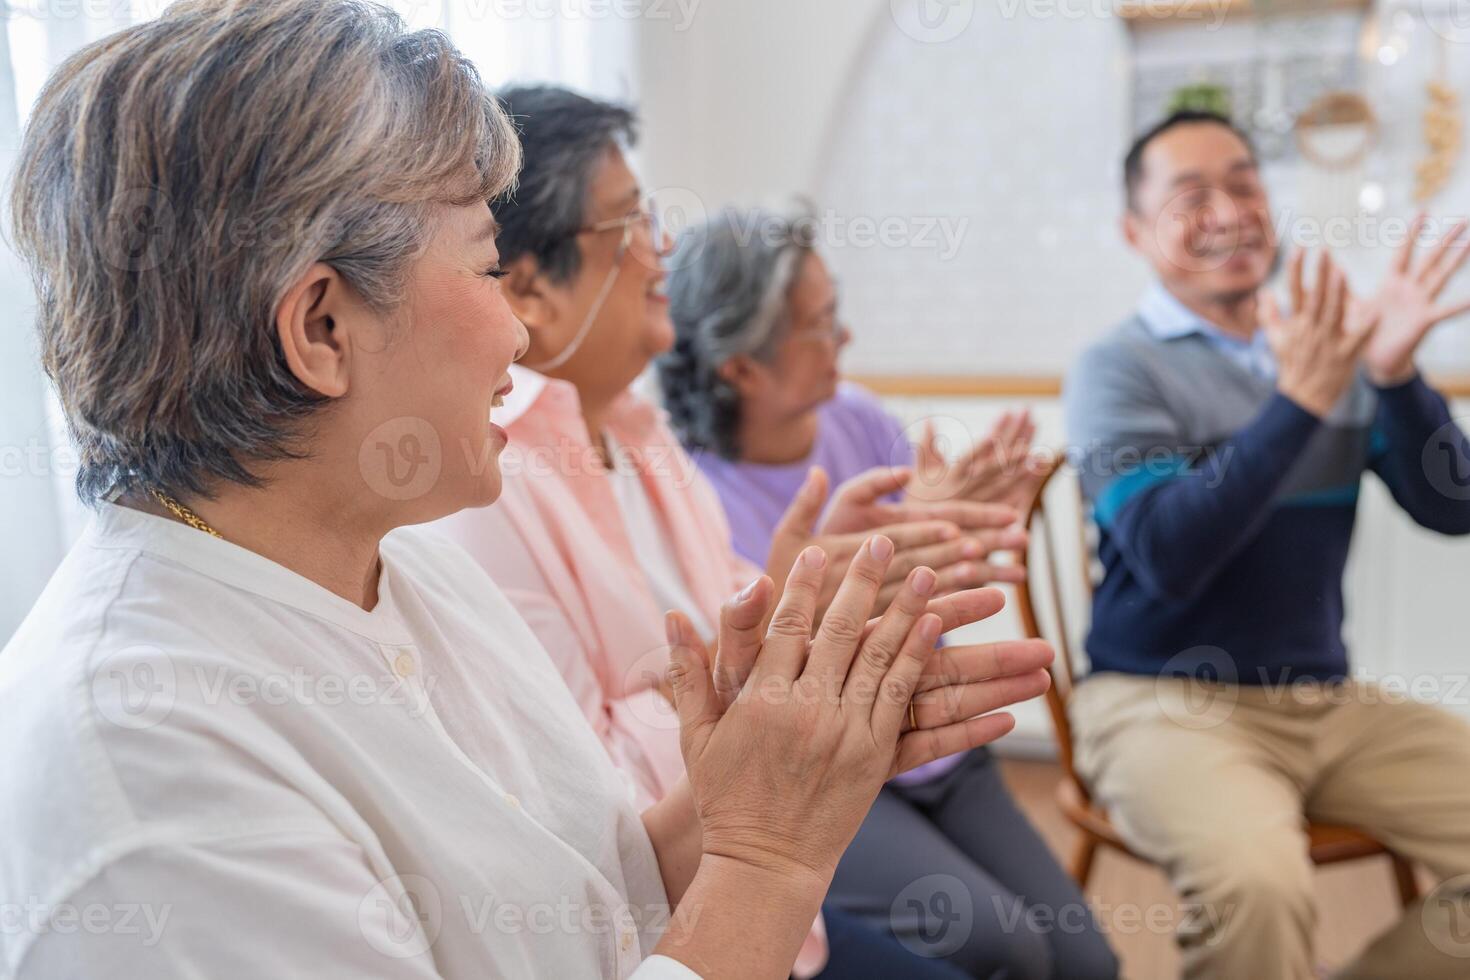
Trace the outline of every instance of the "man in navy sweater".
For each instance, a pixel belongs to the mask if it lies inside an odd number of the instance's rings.
[[[1083,356],[1066,383],[1067,421],[1099,530],[1104,579],[1096,591],[1088,649],[1093,669],[1071,700],[1079,769],[1132,848],[1163,866],[1191,909],[1176,931],[1188,978],[1312,978],[1313,886],[1303,820],[1359,826],[1433,872],[1442,884],[1429,901],[1375,940],[1344,977],[1470,977],[1470,937],[1460,935],[1470,900],[1470,726],[1436,707],[1409,701],[1350,675],[1342,634],[1342,579],[1363,471],[1374,471],[1413,520],[1443,534],[1470,534],[1470,443],[1415,367],[1414,354],[1431,327],[1470,308],[1443,302],[1440,294],[1470,253],[1462,223],[1416,257],[1417,219],[1376,292],[1358,301],[1325,253],[1309,275],[1300,251],[1288,261],[1288,310],[1262,291],[1278,256],[1254,150],[1226,118],[1180,112],[1138,139],[1125,161],[1125,236],[1158,277],[1133,316]]]

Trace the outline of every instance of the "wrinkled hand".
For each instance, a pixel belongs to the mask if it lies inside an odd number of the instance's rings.
[[[935,759],[993,741],[1013,726],[1011,715],[985,713],[1045,693],[1051,650],[1039,640],[933,650],[941,631],[992,615],[1004,601],[993,589],[931,601],[937,578],[930,569],[915,569],[883,616],[869,620],[893,553],[892,543],[877,535],[855,557],[832,604],[818,625],[817,598],[827,558],[816,548],[804,551],[771,613],[773,590],[763,579],[722,609],[718,658],[715,666],[686,616],[671,612],[667,624],[672,653],[670,676],[681,726],[681,744],[702,828],[705,852],[792,874],[812,874],[826,882],[883,783],[892,776]],[[911,700],[920,727],[906,731]]]
[[[851,561],[872,533],[883,533],[893,541],[896,553],[879,594],[880,611],[890,603],[909,572],[923,564],[937,570],[940,595],[993,582],[1015,582],[1025,577],[1019,566],[989,560],[993,554],[1026,547],[1025,529],[1016,526],[1017,513],[1009,508],[960,501],[937,504],[892,504],[881,500],[903,486],[911,474],[904,468],[878,468],[846,482],[837,490],[819,531],[815,528],[827,502],[827,477],[820,468],[813,468],[774,532],[765,570],[780,588],[799,555],[805,547],[820,546],[829,557],[818,601],[819,611],[827,608]]]
[[[1377,385],[1388,387],[1404,383],[1415,375],[1415,353],[1431,329],[1443,321],[1470,311],[1470,300],[1443,304],[1438,302],[1441,293],[1470,256],[1470,236],[1463,237],[1467,222],[1458,222],[1416,265],[1414,258],[1415,244],[1427,218],[1421,212],[1411,225],[1407,239],[1397,252],[1390,270],[1374,295],[1355,305],[1350,314],[1355,326],[1379,319],[1377,329],[1363,352],[1362,361],[1370,379]]]
[[[957,500],[1002,504],[1024,514],[1028,512],[1048,471],[1044,461],[1032,452],[1036,428],[1028,409],[1003,413],[989,433],[962,455],[951,461],[941,451],[933,420],[926,422],[924,436],[915,448],[916,478],[909,484],[907,495],[911,500],[931,502]]]
[[[1282,314],[1273,295],[1265,289],[1260,294],[1261,323],[1278,363],[1277,389],[1318,418],[1326,417],[1348,388],[1356,374],[1359,357],[1373,335],[1376,319],[1350,327],[1346,320],[1350,298],[1345,277],[1324,250],[1320,257],[1316,280],[1310,293],[1303,287],[1304,250],[1293,253],[1287,270],[1293,312],[1288,316]]]
[[[966,531],[982,531],[1011,527],[1023,516],[1016,509],[1003,504],[973,502],[966,500],[947,500],[927,501],[906,493],[899,503],[888,499],[910,485],[916,477],[915,471],[907,467],[876,467],[846,481],[835,490],[819,527],[821,534],[840,534],[852,532],[874,532],[878,528],[897,524],[938,520],[947,521]]]
[[[762,576],[724,604],[721,611],[720,628],[713,654],[706,650],[720,703],[730,705],[746,683],[762,645],[774,607],[770,599],[774,589],[770,579]],[[933,713],[928,705],[938,696],[928,693],[945,688],[947,678],[962,673],[965,667],[951,667],[948,662],[954,656],[967,663],[977,657],[1011,658],[1028,656],[1045,647],[1048,660],[1050,647],[1035,640],[945,647],[931,656],[914,697],[920,722]],[[941,635],[960,627],[987,619],[1005,607],[1005,594],[993,587],[962,591],[930,598],[925,611],[939,617]],[[865,637],[881,620],[872,617],[863,628]],[[668,701],[673,702],[671,686]]]

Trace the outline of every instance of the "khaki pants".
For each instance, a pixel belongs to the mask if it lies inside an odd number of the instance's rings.
[[[1080,683],[1071,700],[1078,769],[1131,847],[1163,868],[1192,911],[1177,931],[1187,977],[1217,980],[1293,980],[1315,976],[1310,945],[1315,919],[1304,819],[1362,829],[1433,873],[1441,885],[1374,942],[1344,976],[1355,978],[1470,978],[1470,726],[1445,711],[1359,681],[1308,688],[1208,685],[1182,677],[1153,678],[1105,673]]]

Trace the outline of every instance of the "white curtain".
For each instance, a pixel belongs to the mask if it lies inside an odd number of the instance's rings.
[[[29,110],[49,73],[75,49],[126,25],[158,16],[168,0],[0,0],[0,167],[7,204],[0,207],[7,238],[0,245],[0,413],[0,646],[13,633],[86,519],[70,488],[74,466],[50,389],[39,367],[34,329],[34,303],[30,285],[8,242],[8,196],[16,151]],[[488,84],[497,86],[509,81],[552,81],[607,98],[634,100],[637,22],[626,16],[626,4],[573,4],[562,0],[388,0],[414,28],[444,29],[477,65]]]
[[[3,557],[0,561],[0,637],[6,637],[15,628],[64,550],[61,504],[54,477],[56,441],[48,429],[46,387],[38,365],[33,327],[34,306],[28,279],[8,244],[0,248],[0,293],[5,301],[0,307],[0,540],[3,544]],[[0,171],[7,175],[3,187],[8,195],[13,164],[19,141],[22,102],[18,90],[18,66],[12,54],[26,33],[20,18],[24,13],[0,0]]]

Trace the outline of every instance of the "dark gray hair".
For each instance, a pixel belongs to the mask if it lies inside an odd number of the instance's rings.
[[[677,339],[672,349],[656,361],[656,373],[671,423],[689,451],[708,450],[730,459],[739,459],[740,395],[718,372],[721,366],[736,355],[750,355],[764,361],[774,355],[788,319],[790,291],[803,258],[813,250],[814,220],[810,214],[788,215],[766,210],[727,208],[705,224],[688,229],[679,238],[669,262],[668,294]]]
[[[273,327],[275,307],[295,279],[315,261],[333,265],[372,309],[389,314],[401,306],[408,267],[429,239],[439,205],[486,202],[512,183],[520,161],[514,130],[471,66],[440,32],[409,32],[390,9],[360,0],[191,0],[170,6],[160,18],[112,34],[70,57],[47,82],[26,130],[12,193],[14,238],[35,279],[43,364],[55,386],[79,452],[78,493],[88,503],[112,491],[150,487],[178,497],[209,494],[221,481],[259,485],[251,464],[303,456],[307,424],[325,401],[299,384],[284,361]]]
[[[517,186],[491,203],[501,229],[496,239],[503,265],[529,254],[553,281],[564,282],[576,274],[582,260],[575,233],[586,222],[587,192],[596,163],[610,146],[631,147],[636,141],[636,116],[631,108],[582,96],[565,88],[547,85],[503,87],[497,95],[519,131],[524,157],[524,168]]]

